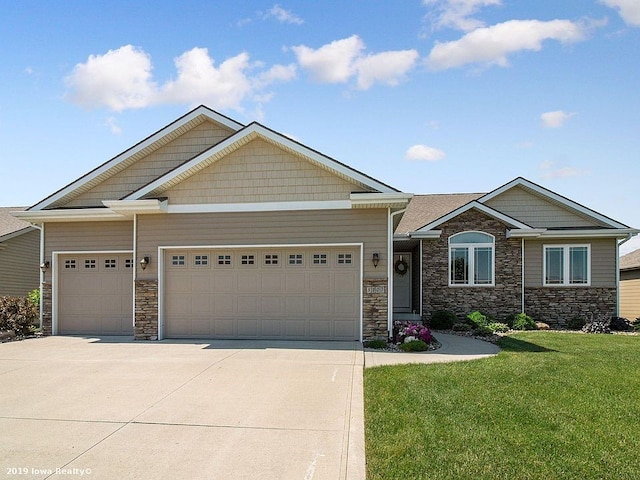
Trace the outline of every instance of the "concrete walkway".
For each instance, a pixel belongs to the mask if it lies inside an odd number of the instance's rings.
[[[53,477],[103,479],[276,479],[325,480],[365,478],[363,394],[363,355],[361,344],[354,342],[173,341],[139,342],[118,338],[47,337],[0,345],[0,478],[43,479]]]
[[[392,352],[369,349],[365,349],[365,367],[372,367],[386,365],[391,365],[417,363],[440,363],[469,360],[490,357],[497,354],[500,350],[495,344],[472,338],[455,335],[434,332],[434,336],[441,343],[442,347],[434,351],[415,353],[404,353]]]

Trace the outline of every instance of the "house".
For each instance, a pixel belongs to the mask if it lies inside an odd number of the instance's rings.
[[[42,235],[42,324],[45,334],[128,335],[140,339],[187,338],[355,340],[389,336],[395,316],[428,317],[435,308],[455,308],[459,314],[489,305],[496,314],[520,312],[524,307],[545,317],[583,308],[582,301],[594,309],[616,310],[616,268],[617,240],[636,231],[520,178],[488,194],[413,197],[258,123],[241,124],[202,105],[16,216],[39,227]],[[568,257],[571,263],[570,275],[562,270]],[[453,273],[449,272],[449,257],[453,262]]]
[[[24,210],[26,207],[0,207],[0,296],[26,296],[28,292],[38,288],[40,281],[39,261],[40,257],[40,232],[29,223],[14,217],[10,212]]]
[[[619,265],[620,271],[620,311],[619,315],[632,321],[640,317],[640,248],[634,251],[620,257]]]
[[[639,232],[524,178],[518,178],[488,193],[445,195],[415,195],[394,234],[394,249],[393,310],[399,318],[429,318],[437,310],[450,310],[460,318],[475,310],[481,310],[501,322],[518,312],[525,312],[537,320],[561,327],[574,316],[613,315],[618,311],[618,275],[616,265],[619,243]]]
[[[359,340],[370,336],[386,336],[391,316],[387,298],[395,214],[406,208],[411,196],[257,123],[243,125],[202,105],[18,215],[42,229],[44,279],[42,287],[43,330],[46,334],[131,335],[138,339],[177,338],[235,338]]]

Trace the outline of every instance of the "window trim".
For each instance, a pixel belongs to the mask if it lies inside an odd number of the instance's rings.
[[[592,280],[592,271],[591,266],[592,262],[591,257],[591,244],[544,244],[542,251],[542,285],[545,287],[575,288],[586,287],[590,287]],[[587,281],[584,283],[570,283],[570,252],[572,248],[587,248]],[[562,283],[547,283],[547,248],[562,248],[563,258],[563,279]]]
[[[459,232],[448,237],[448,287],[455,287],[472,288],[479,287],[495,287],[495,236],[491,234],[481,231],[472,230]],[[475,252],[476,248],[490,248],[491,256],[491,279],[490,283],[475,283]],[[467,249],[469,262],[468,263],[469,268],[468,275],[468,283],[454,283],[452,276],[452,255],[453,249]],[[478,233],[491,238],[492,243],[452,243],[451,240],[456,237],[467,233]]]

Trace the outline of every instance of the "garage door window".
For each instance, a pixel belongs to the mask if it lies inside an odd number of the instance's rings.
[[[313,265],[327,265],[327,254],[321,253],[317,254],[313,254]]]
[[[271,266],[275,266],[279,265],[279,255],[277,254],[265,254],[264,257],[264,265]]]
[[[195,255],[194,258],[194,266],[208,266],[209,264],[209,260],[208,255]]]
[[[117,263],[115,259],[105,259],[105,261],[104,265],[105,269],[116,269],[117,267]]]
[[[65,264],[64,268],[67,269],[75,269],[76,267],[76,260],[72,259],[73,260],[65,260]]]
[[[256,265],[255,264],[255,255],[251,254],[246,254],[241,256],[241,265],[246,266]]]
[[[86,259],[84,262],[84,268],[87,269],[95,269],[96,267],[96,260],[94,259]]]
[[[231,255],[218,255],[217,264],[220,266],[231,266],[232,262]]]
[[[186,255],[173,255],[172,258],[172,266],[184,266],[186,265],[185,256]]]
[[[338,253],[337,261],[338,265],[352,265],[353,261],[351,253]]]
[[[133,262],[133,260],[131,259],[126,259],[125,262],[125,268],[127,269],[132,268]]]
[[[302,266],[303,264],[303,254],[299,253],[301,254],[289,254],[289,258],[288,263],[291,266]]]

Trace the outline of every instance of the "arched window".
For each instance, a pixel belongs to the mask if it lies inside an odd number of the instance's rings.
[[[482,232],[469,231],[456,234],[449,237],[449,286],[494,286],[494,256],[495,240],[493,236]]]

